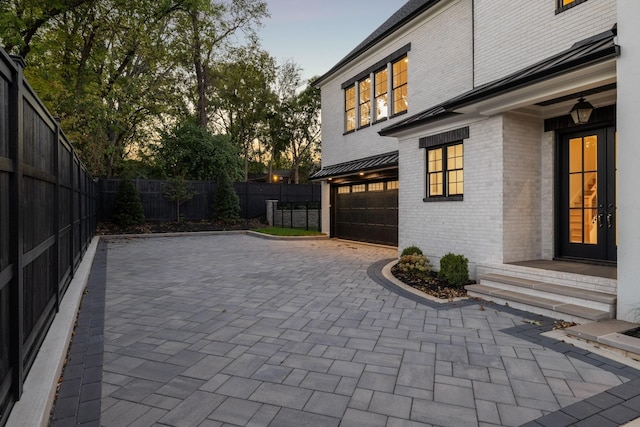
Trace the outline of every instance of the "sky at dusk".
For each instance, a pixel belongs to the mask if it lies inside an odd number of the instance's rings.
[[[258,32],[263,48],[276,58],[279,64],[290,58],[303,69],[302,75],[305,80],[324,74],[336,64],[394,13],[405,4],[407,0],[266,0],[271,17],[263,21],[264,25]]]

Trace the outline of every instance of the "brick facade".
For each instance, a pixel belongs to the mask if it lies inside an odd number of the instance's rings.
[[[539,91],[525,88],[520,92],[492,95],[499,99],[460,108],[459,114],[392,132],[394,138],[378,136],[379,130],[407,118],[403,116],[343,136],[343,95],[340,85],[398,47],[411,43],[409,55],[409,117],[570,49],[575,43],[612,29],[618,23],[617,0],[589,0],[556,14],[556,0],[520,2],[496,0],[442,1],[366,51],[323,83],[323,166],[399,149],[399,249],[412,245],[420,246],[437,266],[441,255],[452,252],[468,256],[473,274],[476,267],[539,259],[550,260],[556,257],[558,188],[556,149],[558,132],[544,130],[544,119],[565,116],[582,90],[603,87],[616,81],[615,65],[593,71],[570,70],[576,77],[554,80],[551,86],[539,85]],[[464,140],[464,195],[462,201],[426,201],[426,150],[419,148],[418,140],[462,127],[469,126],[469,138]],[[616,104],[615,88],[613,94],[590,96],[601,106]],[[622,267],[629,276],[640,273],[640,267]],[[633,291],[633,298],[640,300],[640,292]],[[621,46],[622,58],[627,47]],[[571,95],[570,99],[561,100],[564,95]],[[619,199],[619,207],[626,203]],[[329,217],[322,224],[330,224]]]

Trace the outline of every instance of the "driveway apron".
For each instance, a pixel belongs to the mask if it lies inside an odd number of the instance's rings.
[[[104,333],[99,420],[76,425],[129,426],[390,426],[569,425],[598,420],[601,426],[618,424],[640,416],[639,372],[627,366],[539,335],[554,322],[525,312],[478,301],[437,304],[397,293],[371,271],[398,255],[394,249],[334,240],[300,241],[267,240],[245,235],[199,236],[107,239],[104,303]],[[62,415],[53,415],[52,426],[70,425],[72,410]]]

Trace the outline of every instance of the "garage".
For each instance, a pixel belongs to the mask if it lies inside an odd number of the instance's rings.
[[[398,245],[398,151],[394,151],[331,165],[323,165],[322,169],[315,174],[311,179],[323,181],[330,186],[329,196],[330,200],[325,205],[331,208],[324,211],[323,215],[329,215],[331,237],[394,246]]]
[[[346,239],[394,246],[398,245],[398,180],[389,180],[388,181],[368,182],[338,185],[334,187],[335,195],[334,211],[335,237]]]

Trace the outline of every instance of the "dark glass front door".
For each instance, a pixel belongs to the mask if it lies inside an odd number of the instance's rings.
[[[614,128],[603,128],[594,130],[567,134],[561,137],[559,154],[560,189],[559,208],[559,256],[607,261],[615,261],[617,249],[616,220],[616,141]]]

